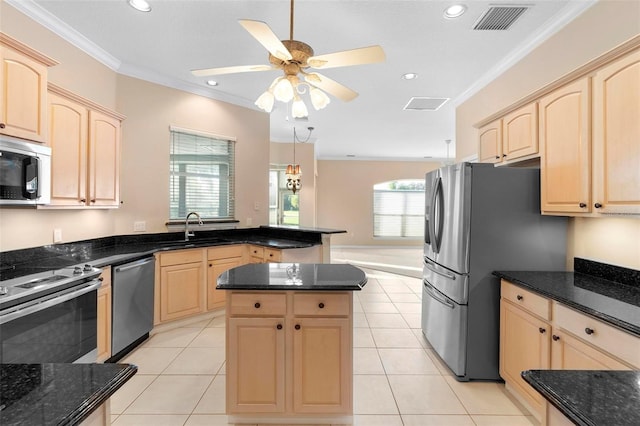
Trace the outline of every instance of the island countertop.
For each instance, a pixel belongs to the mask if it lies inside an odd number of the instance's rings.
[[[225,272],[218,278],[217,289],[230,290],[293,290],[298,291],[302,290],[321,291],[360,291],[368,281],[365,273],[360,269],[348,264],[316,264],[294,263],[265,263],[263,264],[249,264],[233,268]]]
[[[100,406],[118,389],[137,372],[137,367],[129,364],[0,364],[0,423],[7,426],[12,425],[78,425]]]

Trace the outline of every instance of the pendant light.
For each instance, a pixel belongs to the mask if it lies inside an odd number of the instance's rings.
[[[288,165],[285,172],[287,181],[286,184],[287,189],[291,190],[294,194],[301,189],[301,176],[302,174],[300,165],[296,163],[295,152],[295,146],[296,142],[306,143],[310,138],[311,134],[314,129],[313,127],[308,127],[309,133],[304,141],[298,139],[295,127],[294,125],[293,130],[293,163]],[[304,108],[306,112],[306,107],[304,107]],[[295,101],[294,104],[295,107]]]

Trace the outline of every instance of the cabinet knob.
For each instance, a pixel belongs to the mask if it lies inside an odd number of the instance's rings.
[[[254,306],[256,309],[260,308],[261,304],[258,302],[257,301],[254,305]]]
[[[273,257],[273,253],[271,253],[270,252],[269,257]]]
[[[211,267],[212,267],[212,266],[211,262],[208,266]]]
[[[300,324],[297,324],[293,327],[297,330],[300,330],[301,327]]]
[[[95,199],[91,199],[90,201],[91,203],[95,203],[97,201]]]
[[[6,127],[5,123],[0,123],[0,129],[4,129]]]
[[[595,203],[594,206],[596,208],[601,208],[602,206],[602,204],[600,203]]]
[[[561,340],[560,339],[560,337],[556,335],[552,335],[552,339],[555,341]]]
[[[523,300],[523,296],[521,295],[517,295],[517,300],[519,300],[519,301]]]
[[[508,154],[503,154],[502,156],[503,158],[508,156],[506,155]]]
[[[322,309],[325,307],[324,303],[320,302],[318,305],[319,308]]]
[[[539,331],[542,335],[543,334],[546,332],[546,329],[541,327],[540,326]]]
[[[579,207],[582,208],[586,208],[587,204],[585,203],[581,203],[583,202],[579,203]]]
[[[86,203],[86,199],[80,199],[81,204],[82,203]]]
[[[282,324],[277,324],[276,328],[279,330],[281,330],[283,328]]]
[[[500,156],[496,155],[495,158],[496,159],[500,159]]]
[[[588,327],[586,329],[585,327],[585,332],[587,335],[591,335],[594,334],[595,330],[592,329]]]

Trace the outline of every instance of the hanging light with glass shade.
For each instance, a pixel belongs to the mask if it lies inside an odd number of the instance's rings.
[[[314,129],[313,127],[308,127],[309,133],[304,141],[298,139],[295,127],[294,125],[293,132],[293,163],[288,165],[285,172],[286,178],[286,185],[287,189],[291,190],[294,194],[301,189],[301,176],[302,174],[300,165],[296,163],[295,150],[295,146],[296,142],[306,143],[310,138],[311,134]]]

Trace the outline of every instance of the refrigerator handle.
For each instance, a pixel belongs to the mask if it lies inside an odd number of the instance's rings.
[[[426,268],[435,273],[449,279],[454,280],[456,279],[456,276],[453,274],[442,272],[438,270],[431,266],[432,265],[436,265],[429,261],[425,258],[424,262]]]
[[[424,281],[423,282],[425,290],[428,294],[430,297],[451,309],[455,309],[455,308],[454,304],[442,296],[438,295],[433,288],[428,282]]]
[[[435,214],[435,204],[437,196],[438,184],[440,177],[438,177],[434,182],[433,189],[431,193],[430,214],[429,223],[428,221],[429,228],[427,232],[429,233],[431,246],[434,253],[438,253],[439,248],[436,240],[435,229],[435,223],[436,219]]]
[[[431,205],[432,211],[432,215],[430,223],[433,246],[434,253],[439,253],[442,241],[443,216],[444,212],[444,202],[442,188],[442,178],[438,177],[435,183],[435,187],[432,196],[432,201]],[[435,213],[437,208],[437,214]]]

